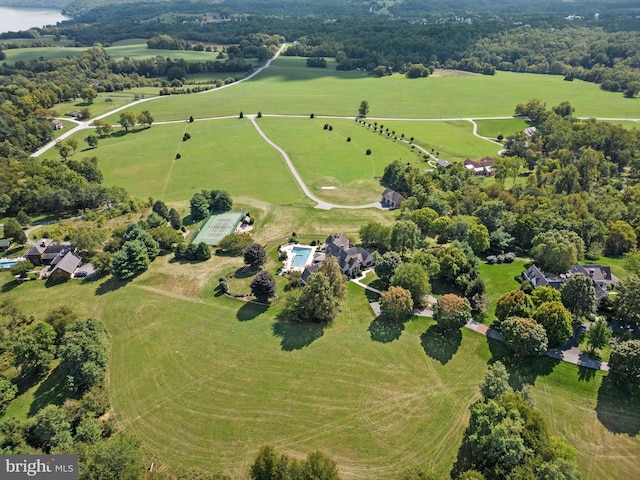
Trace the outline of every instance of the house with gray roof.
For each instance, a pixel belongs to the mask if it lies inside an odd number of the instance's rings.
[[[351,278],[359,275],[361,271],[374,265],[374,257],[366,248],[354,246],[350,247],[348,238],[343,234],[338,235],[329,235],[325,241],[323,251],[315,254],[312,265],[308,266],[303,272],[302,279],[306,282],[311,274],[316,272],[324,260],[329,256],[336,258],[338,264],[343,274]]]
[[[594,294],[595,298],[598,303],[608,297],[607,290],[619,283],[619,279],[611,273],[611,267],[594,264],[577,264],[571,267],[567,273],[558,275],[544,272],[534,264],[527,269],[523,274],[523,278],[528,281],[536,288],[543,286],[549,286],[556,289],[560,289],[566,280],[572,275],[581,274],[586,276],[592,280],[594,288]]]
[[[390,188],[386,188],[382,195],[382,206],[392,209],[398,208],[405,199],[405,197]]]
[[[72,278],[75,271],[82,263],[81,257],[76,253],[72,251],[68,251],[58,259],[49,274],[49,278],[53,280],[67,279],[67,280]]]

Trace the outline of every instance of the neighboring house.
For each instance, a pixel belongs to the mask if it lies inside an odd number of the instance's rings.
[[[446,169],[452,166],[453,165],[449,162],[445,160],[441,159],[436,159],[436,161],[435,162],[438,167]]]
[[[24,256],[28,260],[36,266],[45,265],[52,265],[58,256],[66,254],[69,251],[75,250],[72,245],[68,245],[55,243],[50,239],[42,238],[34,246],[30,248]]]
[[[523,130],[524,134],[531,138],[536,131],[536,127],[534,126],[530,127],[529,127]]]
[[[545,286],[550,286],[559,290],[563,284],[572,274],[582,274],[592,279],[594,287],[594,294],[597,302],[599,302],[608,296],[607,291],[611,286],[619,283],[619,279],[611,273],[610,267],[601,265],[591,264],[584,265],[576,264],[565,274],[556,275],[543,272],[534,264],[523,273],[523,277],[532,284],[534,288]]]
[[[62,254],[57,258],[54,266],[49,274],[49,278],[53,280],[67,279],[71,279],[76,269],[81,265],[82,261],[81,257],[73,251],[66,251],[66,253]]]
[[[12,243],[11,239],[0,239],[0,251],[3,252],[4,252],[10,249],[12,244]]]
[[[36,242],[36,244],[29,249],[24,256],[28,261],[37,266],[42,265],[42,256],[47,247],[52,243],[52,239],[42,238]]]
[[[52,119],[51,121],[51,125],[54,131],[55,130],[59,130],[64,128],[64,126],[61,120],[57,119]]]
[[[474,175],[491,176],[495,174],[495,173],[492,167],[495,161],[492,157],[484,157],[483,159],[477,162],[467,159],[464,162],[464,168],[474,171]]]
[[[306,282],[310,275],[316,272],[324,260],[329,256],[335,257],[342,272],[342,273],[349,277],[356,277],[364,268],[368,268],[374,266],[374,257],[368,250],[362,247],[350,247],[348,239],[343,233],[339,235],[329,235],[325,241],[324,252],[315,253],[313,260],[313,264],[303,270],[302,279]]]
[[[387,187],[382,194],[382,205],[387,206],[392,209],[398,208],[405,199],[402,195]]]

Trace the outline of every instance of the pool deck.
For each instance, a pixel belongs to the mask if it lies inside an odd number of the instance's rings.
[[[287,272],[296,271],[303,272],[306,267],[311,264],[317,248],[316,246],[307,245],[292,243],[280,247],[281,251],[287,252],[287,259],[283,263],[283,271],[289,271]],[[309,255],[307,261],[303,267],[292,266],[295,257],[292,252],[295,247],[307,249],[311,250]]]

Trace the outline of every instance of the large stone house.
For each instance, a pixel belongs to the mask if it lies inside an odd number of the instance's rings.
[[[374,266],[374,256],[365,248],[356,246],[350,247],[348,238],[343,234],[338,235],[329,235],[324,244],[314,256],[313,263],[304,270],[301,278],[306,282],[310,275],[316,272],[324,260],[329,256],[336,258],[338,264],[343,274],[351,278],[356,277],[364,269]]]
[[[607,291],[613,285],[619,283],[619,279],[611,273],[611,267],[594,264],[581,265],[577,264],[570,268],[567,273],[558,275],[547,273],[542,271],[534,264],[527,269],[523,274],[523,278],[531,283],[534,288],[545,286],[550,286],[556,289],[560,289],[564,283],[571,275],[578,274],[582,274],[592,279],[595,298],[598,303],[608,296]]]

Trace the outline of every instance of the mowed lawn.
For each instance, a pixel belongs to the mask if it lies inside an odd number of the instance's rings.
[[[106,322],[113,343],[110,373],[111,402],[126,430],[140,438],[145,449],[178,466],[193,465],[226,471],[241,479],[259,448],[268,443],[298,458],[317,448],[337,461],[343,479],[396,479],[399,471],[418,464],[447,475],[455,460],[468,419],[469,405],[479,398],[478,387],[491,357],[503,359],[505,347],[467,329],[443,343],[434,335],[430,319],[413,319],[401,328],[388,328],[373,319],[363,290],[351,284],[340,315],[326,328],[278,322],[275,312],[204,292],[200,298],[183,284],[184,295],[167,287],[166,277],[174,275],[184,283],[190,269],[202,274],[212,264],[173,265],[157,259],[150,271],[125,286],[107,280],[70,282],[47,288],[40,282],[30,282],[12,289],[7,274],[0,274],[2,294],[15,297],[38,318],[56,306],[71,304],[81,317],[93,316]],[[527,363],[519,377],[535,384],[532,395],[554,433],[563,437],[578,451],[578,464],[586,479],[637,478],[640,474],[637,453],[640,448],[640,413],[638,404],[619,395],[603,374],[544,358]],[[45,392],[27,392],[37,400]]]
[[[264,117],[256,120],[260,127],[269,138],[286,151],[307,185],[316,195],[330,202],[351,205],[365,204],[379,200],[384,189],[379,182],[386,166],[394,160],[415,160],[407,143],[393,140],[351,120],[341,119]],[[324,129],[324,125],[330,125],[332,130]],[[366,155],[367,149],[371,149],[371,155]]]
[[[345,479],[396,478],[398,471],[410,466],[426,465],[446,474],[452,465],[467,422],[469,404],[478,398],[477,382],[486,369],[488,350],[484,337],[465,332],[460,347],[442,363],[426,355],[420,339],[430,322],[420,318],[409,323],[398,340],[387,343],[372,340],[369,330],[373,318],[363,291],[351,284],[341,315],[329,326],[323,327],[279,323],[270,311],[221,298],[212,304],[178,301],[132,287],[111,294],[105,313],[114,342],[112,362],[112,393],[114,406],[126,428],[143,439],[147,447],[171,463],[220,468],[238,477],[246,471],[259,447],[269,443],[292,455],[302,456],[318,448],[336,461]]]
[[[511,119],[474,120],[478,126],[477,133],[482,136],[493,138],[503,135],[505,137],[520,132],[529,127],[528,123],[522,118],[515,118]]]
[[[426,118],[437,119],[500,116],[512,116],[518,103],[525,103],[532,98],[541,98],[549,108],[568,99],[576,109],[575,115],[583,117],[601,117],[640,118],[640,99],[625,99],[622,94],[602,91],[596,84],[579,81],[565,82],[562,76],[541,75],[505,72],[497,72],[495,76],[472,75],[408,79],[400,74],[377,79],[362,72],[340,72],[335,70],[333,61],[329,62],[327,69],[306,68],[306,59],[297,57],[278,57],[271,66],[249,81],[201,95],[182,95],[165,98],[162,112],[157,113],[156,120],[170,120],[184,118],[185,112],[199,118],[244,113],[321,115],[356,116],[361,100],[369,101],[370,108],[369,117],[394,118]]]
[[[281,204],[301,201],[305,198],[285,165],[280,155],[261,138],[248,120],[233,119],[190,123],[186,122],[162,125],[156,124],[147,129],[137,127],[136,131],[99,140],[97,149],[80,151],[74,157],[96,156],[105,179],[104,184],[124,187],[130,194],[142,198],[151,196],[168,201],[187,200],[195,193],[203,189],[223,189],[229,191],[232,197],[243,196]],[[77,134],[78,142],[86,147],[83,139],[92,131],[84,130]],[[185,132],[192,136],[189,141],[182,141]],[[53,149],[47,155],[57,155]],[[178,152],[182,158],[176,159]]]
[[[416,144],[435,154],[439,157],[452,163],[461,162],[468,158],[477,160],[487,156],[495,157],[501,148],[499,145],[477,137],[473,135],[473,126],[471,122],[462,120],[458,121],[378,121],[378,124],[383,124],[385,129],[395,130],[399,134],[404,133],[407,139],[413,137]]]

